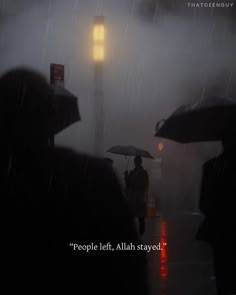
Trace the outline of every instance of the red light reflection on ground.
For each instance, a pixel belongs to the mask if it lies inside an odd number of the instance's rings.
[[[161,221],[161,236],[160,241],[161,245],[160,258],[160,274],[161,282],[164,283],[167,281],[168,275],[168,267],[167,262],[168,264],[168,258],[167,239],[167,222],[165,221]]]

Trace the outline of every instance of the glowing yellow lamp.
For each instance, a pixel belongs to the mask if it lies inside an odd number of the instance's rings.
[[[93,30],[93,38],[94,42],[104,42],[105,38],[105,31],[104,24],[95,24]]]
[[[93,30],[93,58],[94,62],[103,62],[105,58],[105,43],[104,45],[105,39],[105,34],[104,17],[100,16],[102,17],[95,17],[94,21]]]

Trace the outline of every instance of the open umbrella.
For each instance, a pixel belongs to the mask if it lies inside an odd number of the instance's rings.
[[[139,156],[147,158],[153,159],[152,155],[147,151],[137,148],[133,146],[114,146],[107,150],[107,152],[118,154],[126,156]]]
[[[235,126],[236,131],[236,100],[231,98],[221,97],[210,97],[193,104],[184,105],[178,108],[168,119],[159,121],[156,126],[156,136],[171,139],[181,143],[185,143],[207,141],[214,141],[221,140],[227,129]]]
[[[128,170],[128,168],[130,156],[139,156],[151,159],[154,159],[150,153],[148,151],[140,149],[134,146],[114,146],[107,150],[107,152],[108,152],[116,154],[123,155],[127,158],[127,166],[126,170]]]
[[[76,96],[75,96],[67,90],[57,86],[49,85],[45,77],[40,73],[34,70],[22,67],[18,67],[8,71],[1,76],[0,77],[0,89],[1,93],[0,106],[0,119],[1,133],[4,133],[5,141],[12,141],[22,142],[23,137],[30,141],[35,136],[34,142],[39,134],[52,137],[67,127],[80,119]]]
[[[52,96],[54,113],[53,120],[52,125],[53,123],[53,133],[56,134],[63,130],[74,123],[80,120],[81,119],[78,107],[78,105],[77,101],[78,101],[77,97],[66,89],[55,85],[51,85],[52,90],[53,94]]]

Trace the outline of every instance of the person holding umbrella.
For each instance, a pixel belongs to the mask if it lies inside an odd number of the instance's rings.
[[[43,75],[31,69],[18,68],[9,71],[0,77],[0,129],[1,133],[0,174],[1,209],[0,220],[1,235],[2,241],[0,248],[2,275],[2,288],[6,287],[10,294],[17,287],[19,293],[34,294],[33,287],[42,293],[46,290],[53,294],[60,292],[66,293],[79,292],[85,289],[87,294],[93,294],[97,293],[118,295],[123,294],[148,294],[145,253],[134,251],[128,254],[123,251],[109,251],[105,249],[108,244],[115,247],[120,243],[126,243],[139,244],[140,242],[122,192],[121,186],[112,168],[102,159],[75,152],[67,148],[58,147],[49,145],[49,138],[59,130],[58,124],[61,120],[55,116],[63,114],[62,110],[55,113],[53,94],[52,89]],[[85,248],[97,248],[93,251],[87,252],[80,249]]]
[[[226,124],[226,129],[222,138],[223,152],[221,155],[206,162],[203,167],[203,172],[199,207],[205,218],[199,228],[197,235],[197,239],[205,241],[209,243],[213,250],[214,270],[216,279],[217,295],[225,295],[236,294],[235,272],[236,264],[236,256],[235,252],[236,248],[236,236],[235,231],[236,227],[235,214],[236,177],[236,127],[230,124]]]
[[[125,171],[125,179],[127,195],[128,200],[134,217],[137,217],[139,222],[139,233],[142,235],[145,231],[145,218],[147,206],[148,193],[149,187],[149,177],[147,171],[143,168],[142,163],[142,157],[137,155],[134,159],[134,164],[135,168],[128,173],[128,171]]]
[[[179,107],[168,119],[159,121],[156,127],[156,136],[167,138],[183,143],[210,141],[221,141],[223,146],[223,151],[221,155],[208,161],[203,165],[201,189],[199,205],[201,211],[205,217],[197,232],[196,238],[209,243],[212,248],[216,281],[217,295],[225,295],[236,294],[236,255],[235,251],[236,247],[236,220],[235,215],[236,175],[236,101],[234,98],[214,96],[202,99],[195,103]]]

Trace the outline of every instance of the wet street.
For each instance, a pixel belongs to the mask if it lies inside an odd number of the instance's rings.
[[[151,251],[147,253],[149,269],[151,295],[200,295],[215,295],[215,283],[213,273],[211,250],[207,244],[195,240],[195,236],[198,226],[201,221],[201,215],[184,214],[179,214],[174,216],[149,218],[147,221],[147,228],[142,240],[144,244],[158,244],[160,241],[161,245],[166,244],[161,251]]]

